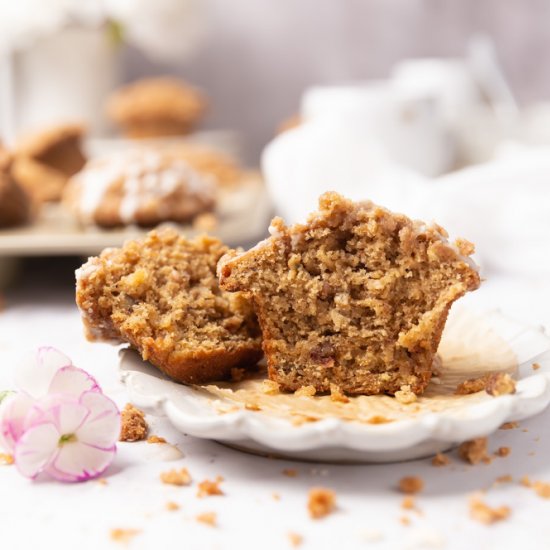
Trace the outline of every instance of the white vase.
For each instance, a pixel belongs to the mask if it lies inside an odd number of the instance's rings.
[[[120,81],[120,50],[109,38],[103,29],[67,28],[51,36],[40,38],[28,47],[5,57],[0,66],[0,128],[3,140],[9,143],[19,134],[47,125],[71,121],[81,121],[86,123],[89,132],[96,135],[104,133],[106,124],[103,107],[106,96]]]

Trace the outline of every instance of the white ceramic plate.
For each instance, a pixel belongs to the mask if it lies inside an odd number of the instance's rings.
[[[126,386],[132,403],[152,414],[166,415],[175,427],[186,434],[219,441],[246,451],[306,460],[334,462],[383,462],[414,459],[445,450],[468,439],[489,435],[504,422],[523,419],[541,412],[550,402],[550,337],[540,328],[517,323],[496,312],[477,314],[459,309],[451,313],[439,349],[441,375],[432,381],[425,394],[415,403],[405,406],[389,396],[363,396],[351,399],[349,403],[334,403],[328,396],[298,397],[292,394],[268,395],[261,391],[262,377],[238,383],[223,383],[200,386],[186,386],[170,381],[132,350],[122,350],[120,366],[122,379]],[[454,396],[456,385],[461,381],[495,371],[514,373],[518,381],[516,394],[493,397],[483,392],[465,396]],[[534,371],[532,364],[536,363],[541,367]]]

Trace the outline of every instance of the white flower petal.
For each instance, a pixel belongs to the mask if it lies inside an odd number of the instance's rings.
[[[19,389],[24,391],[33,397],[38,398],[46,394],[53,378],[56,373],[60,368],[73,365],[71,360],[64,354],[52,347],[41,347],[36,352],[31,355],[26,357],[19,366],[15,374],[15,382]]]
[[[66,366],[59,369],[54,375],[49,386],[48,394],[63,394],[78,397],[83,393],[89,391],[93,391],[102,392],[95,379],[85,371],[74,366]]]
[[[25,420],[35,401],[23,392],[11,395],[5,398],[0,405],[0,447],[8,452],[13,453],[16,444],[23,433],[25,428]]]
[[[28,413],[25,422],[25,430],[38,423],[53,423],[61,435],[74,434],[83,423],[89,414],[88,410],[85,406],[81,405],[78,399],[71,396],[67,396],[60,394],[55,394],[46,396],[41,399],[35,401]]]
[[[84,422],[76,432],[78,441],[101,448],[110,448],[115,445],[120,433],[120,414],[116,405],[113,401],[104,395],[96,392],[85,392],[80,399],[80,403],[89,410],[89,415]]]
[[[14,456],[16,465],[20,473],[27,477],[33,478],[43,471],[56,456],[58,449],[58,443],[60,435],[55,426],[49,422],[42,424],[38,424],[30,428],[24,433],[16,444]]]
[[[46,470],[52,477],[62,481],[85,481],[101,475],[110,464],[116,452],[116,448],[101,449],[78,441],[64,444],[60,449],[55,459]]]

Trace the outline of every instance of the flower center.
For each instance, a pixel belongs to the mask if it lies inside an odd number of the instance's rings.
[[[76,442],[77,438],[75,434],[65,434],[60,437],[60,438],[58,442],[58,446],[62,446],[68,443]]]

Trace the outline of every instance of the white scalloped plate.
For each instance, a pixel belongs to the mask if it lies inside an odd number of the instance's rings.
[[[237,383],[221,383],[202,386],[185,386],[169,380],[132,350],[122,350],[120,365],[122,379],[126,386],[132,403],[152,414],[166,415],[177,429],[192,436],[215,440],[249,452],[274,455],[296,459],[331,462],[386,462],[418,458],[444,451],[468,439],[489,435],[505,422],[524,419],[540,412],[550,404],[550,338],[542,328],[520,324],[495,311],[477,315],[461,308],[452,312],[447,323],[438,354],[441,361],[439,377],[434,379],[423,396],[414,404],[404,405],[389,396],[361,396],[344,403],[332,402],[329,396],[299,397],[292,394],[269,395],[261,391],[263,375]],[[516,394],[493,397],[484,392],[458,397],[452,393],[460,381],[494,371],[506,371],[514,374],[518,380]],[[532,364],[537,363],[541,368],[534,370]]]

